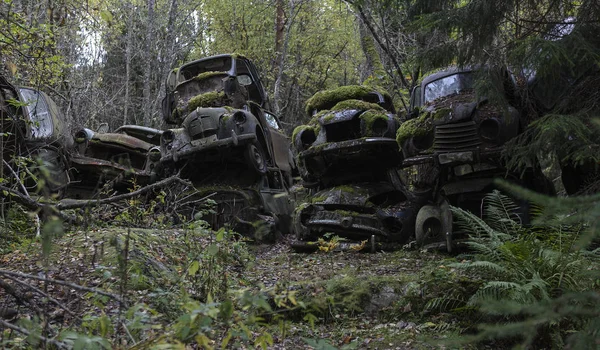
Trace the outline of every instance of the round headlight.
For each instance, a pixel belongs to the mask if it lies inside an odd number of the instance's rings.
[[[153,162],[156,162],[160,160],[161,158],[161,153],[159,148],[158,147],[154,147],[150,149],[148,155],[149,159]]]
[[[432,147],[434,142],[434,137],[433,132],[428,132],[427,134],[420,136],[416,136],[411,139],[412,146],[418,151],[423,151],[428,149]]]
[[[489,141],[496,141],[500,134],[500,122],[495,118],[490,118],[481,122],[479,128],[479,132],[482,138]]]
[[[75,133],[74,137],[74,141],[79,144],[83,143],[87,141],[91,138],[87,131],[84,129],[82,129]]]
[[[300,140],[302,144],[303,147],[308,147],[316,141],[316,137],[315,133],[313,129],[306,129],[301,132],[300,136]]]
[[[246,116],[244,112],[238,111],[233,115],[233,119],[235,123],[239,125],[245,123],[246,121]]]
[[[387,120],[380,118],[378,118],[373,122],[372,127],[372,132],[374,136],[383,136],[388,130],[388,124]]]

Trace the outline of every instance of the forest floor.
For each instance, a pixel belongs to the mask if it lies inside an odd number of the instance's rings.
[[[0,277],[13,287],[12,296],[0,287],[0,310],[12,310],[12,320],[33,319],[37,311],[47,315],[49,334],[55,336],[65,329],[86,329],[92,333],[101,331],[91,322],[107,315],[114,329],[128,317],[132,305],[149,305],[153,326],[127,336],[119,335],[119,331],[103,331],[113,347],[120,343],[124,349],[136,344],[140,349],[149,340],[156,339],[164,329],[173,324],[181,309],[182,289],[187,296],[200,295],[205,285],[225,283],[228,293],[235,290],[270,291],[272,296],[286,294],[287,303],[280,304],[259,328],[253,327],[251,332],[268,332],[273,340],[272,349],[391,349],[446,348],[439,343],[469,329],[451,314],[427,312],[427,302],[445,295],[448,286],[464,283],[466,289],[471,285],[446,265],[455,259],[443,254],[414,250],[401,250],[394,252],[363,253],[354,251],[299,253],[293,252],[285,241],[267,245],[246,244],[235,241],[215,241],[215,233],[207,229],[194,236],[186,229],[130,229],[110,227],[73,231],[58,235],[49,247],[38,240],[26,240],[0,257]],[[192,270],[196,255],[211,251],[210,245],[218,246],[219,252],[229,254],[227,266],[203,266],[208,262],[221,263],[225,262],[203,258],[198,272]],[[11,346],[24,339],[4,331],[0,340],[1,345]],[[27,275],[6,275],[6,271],[18,272]],[[76,286],[84,286],[92,289],[80,289]],[[184,279],[191,283],[182,284]]]

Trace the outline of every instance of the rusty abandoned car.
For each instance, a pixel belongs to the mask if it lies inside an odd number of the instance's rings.
[[[65,119],[52,99],[42,91],[27,87],[15,87],[0,75],[0,144],[3,162],[0,178],[11,181],[20,182],[16,177],[17,173],[28,174],[22,186],[16,186],[21,191],[36,192],[43,188],[48,190],[52,194],[61,195],[69,182],[69,176],[67,171],[68,161],[68,150],[72,148],[73,141],[66,124]]]
[[[163,116],[166,122],[177,127],[164,131],[161,138],[161,153],[160,168],[163,173],[178,172],[183,178],[190,179],[198,188],[210,188],[217,203],[216,218],[211,219],[213,226],[221,226],[225,221],[247,232],[254,220],[273,222],[285,232],[289,231],[291,208],[286,190],[291,186],[295,163],[291,154],[289,138],[285,134],[277,116],[271,112],[268,98],[253,62],[242,56],[225,54],[201,59],[186,64],[172,71],[167,79],[167,93],[163,103]]]
[[[292,140],[298,155],[298,168],[306,186],[326,185],[332,177],[337,180],[347,172],[343,169],[352,170],[362,165],[371,167],[373,171],[379,171],[400,164],[401,160],[394,137],[399,124],[391,98],[387,92],[369,86],[343,86],[335,89],[319,91],[306,102],[306,112],[311,118],[308,124],[299,126],[294,130]]]
[[[155,169],[161,157],[160,148],[160,139],[162,131],[147,127],[132,125],[120,126],[114,133],[96,132],[86,128],[77,131],[74,136],[75,147],[70,158],[70,166],[71,182],[68,188],[68,196],[75,198],[90,198],[100,195],[102,191],[114,191],[125,192],[130,190],[134,183],[141,186],[146,185],[156,180],[157,176]]]
[[[351,242],[370,241],[368,246],[372,251],[383,249],[387,250],[398,248],[409,241],[412,236],[417,212],[426,200],[411,193],[403,186],[398,175],[393,168],[388,171],[376,173],[367,181],[350,182],[346,184],[330,187],[319,191],[310,196],[310,200],[298,206],[294,214],[294,226],[295,240],[292,244],[293,248],[304,249],[310,246],[315,241],[327,233],[331,233]]]
[[[352,242],[368,240],[370,249],[396,248],[409,240],[413,233],[414,222],[420,203],[419,198],[407,191],[394,168],[400,164],[402,157],[394,137],[399,124],[389,94],[367,86],[346,86],[331,90],[319,92],[307,101],[307,112],[313,115],[309,124],[300,126],[294,131],[293,142],[298,155],[299,168],[306,187],[310,189],[310,199],[298,206],[294,214],[294,224],[295,240],[291,246],[298,249],[308,248],[312,242],[329,232]]]
[[[483,194],[492,190],[494,178],[502,177],[544,192],[545,180],[537,176],[539,168],[531,167],[522,176],[506,171],[501,155],[505,143],[521,132],[521,113],[511,103],[515,102],[511,95],[513,82],[509,73],[502,70],[503,82],[499,90],[505,92],[503,105],[475,95],[475,84],[478,74],[491,73],[484,70],[451,68],[428,76],[412,91],[409,118],[398,129],[397,140],[405,157],[403,167],[418,167],[420,173],[430,174],[429,178],[417,184],[417,191],[432,191],[431,203],[422,207],[417,216],[415,230],[416,239],[419,245],[436,245],[451,250],[457,238],[452,236],[452,216],[449,206],[454,205],[479,214]],[[526,222],[525,213],[520,218]]]

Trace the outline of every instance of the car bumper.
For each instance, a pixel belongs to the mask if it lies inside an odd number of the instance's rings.
[[[327,143],[311,147],[304,151],[299,153],[299,158],[308,158],[318,156],[340,155],[345,158],[350,157],[360,156],[367,153],[372,150],[389,150],[398,154],[398,157],[401,157],[398,151],[398,145],[394,139],[379,137],[381,138],[367,138]]]
[[[500,158],[503,148],[499,148],[454,152],[444,152],[446,153],[419,155],[404,159],[402,163],[403,167],[428,163],[438,165],[449,166],[467,164],[479,163],[483,161],[495,160]]]
[[[176,151],[172,151],[161,158],[160,163],[175,162],[192,157],[196,154],[218,149],[235,147],[248,144],[254,142],[257,138],[255,134],[237,135],[233,133],[234,136],[222,139],[216,139],[216,136],[191,141]]]
[[[100,159],[77,156],[71,156],[71,165],[75,170],[82,171],[92,171],[96,173],[100,173],[111,176],[115,176],[115,177],[124,173],[135,176],[151,176],[146,171],[130,167],[120,164]]]

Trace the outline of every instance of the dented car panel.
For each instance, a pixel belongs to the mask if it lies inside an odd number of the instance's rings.
[[[30,159],[37,159],[41,162],[29,164],[29,172],[37,176],[28,176],[25,180],[25,185],[37,191],[39,175],[49,173],[44,183],[46,189],[55,194],[60,195],[69,181],[67,170],[67,154],[74,144],[68,133],[65,116],[61,113],[53,100],[43,92],[32,88],[24,87],[15,87],[0,75],[0,110],[1,114],[0,147],[3,160],[7,162],[1,166],[0,177],[5,178],[4,172],[7,165],[14,169],[18,167],[13,161],[18,157],[26,157]],[[39,169],[41,163],[45,170]]]

